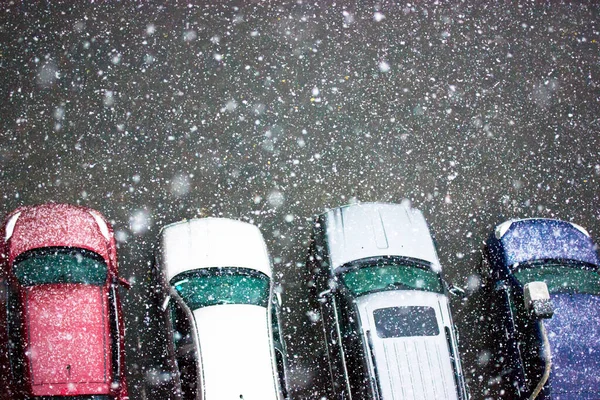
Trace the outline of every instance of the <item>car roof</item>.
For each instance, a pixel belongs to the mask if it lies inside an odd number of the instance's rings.
[[[202,385],[206,399],[278,399],[275,367],[272,356],[272,345],[267,308],[253,305],[226,304],[202,307],[193,311],[195,325],[203,373]]]
[[[458,352],[457,348],[449,349],[455,342],[449,343],[445,329],[452,326],[445,295],[431,292],[411,290],[394,290],[369,294],[355,300],[360,314],[361,332],[371,332],[371,343],[373,362],[377,363],[377,371],[383,398],[388,394],[402,393],[405,398],[417,398],[454,399],[458,398],[452,354]],[[375,313],[384,310],[392,310],[396,308],[407,310],[412,309],[427,309],[435,315],[435,323],[438,330],[437,335],[428,336],[411,334],[383,338],[379,336]],[[399,327],[412,320],[412,324],[425,324],[425,320],[419,319],[418,313],[406,313],[402,320],[395,319],[393,323],[388,322],[389,326]],[[399,352],[398,347],[405,350]],[[407,381],[413,384],[407,385]]]
[[[502,245],[504,256],[503,262],[508,266],[528,261],[547,259],[574,260],[596,265],[600,265],[600,261],[593,242],[586,230],[580,226],[569,222],[555,219],[535,218],[528,219],[516,219],[507,221],[497,226],[495,230],[491,235],[491,241],[499,241]]]
[[[406,204],[370,203],[361,203],[333,209],[323,214],[326,226],[326,236],[332,271],[349,262],[376,256],[396,256],[413,258],[429,262],[434,270],[441,271],[441,267],[429,229],[422,212]]]
[[[590,383],[597,379],[597,372],[600,368],[600,358],[593,344],[600,340],[600,326],[596,323],[600,318],[600,296],[591,294],[577,293],[550,294],[555,311],[553,317],[543,321],[548,337],[552,354],[552,364],[553,372],[550,377],[552,384],[552,390],[556,393],[575,393],[586,387],[597,399],[600,392],[600,388]]]
[[[224,218],[204,218],[182,221],[165,226],[161,229],[158,259],[165,272],[168,281],[180,273],[202,268],[229,267],[247,268],[259,271],[270,277],[272,276],[270,260],[268,254],[267,248],[259,228],[252,224],[236,220]]]
[[[90,387],[98,394],[109,394],[113,371],[111,367],[111,344],[109,335],[108,308],[107,300],[103,292],[105,288],[101,286],[64,284],[49,284],[25,287],[26,294],[23,298],[23,313],[27,337],[27,351],[37,356],[29,358],[32,384],[38,396],[54,396],[63,394],[68,385],[73,395],[89,394]]]
[[[9,215],[4,223],[2,239],[7,242],[7,250],[10,264],[21,254],[29,250],[47,247],[69,247],[86,249],[94,252],[102,256],[109,267],[114,268],[110,258],[108,243],[113,240],[112,228],[100,213],[89,208],[65,204],[58,204],[50,203],[34,206],[27,206],[18,208]]]

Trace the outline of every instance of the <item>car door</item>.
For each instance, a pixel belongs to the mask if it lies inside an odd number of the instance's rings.
[[[8,320],[9,285],[2,270],[0,271],[0,391],[5,392],[10,391],[11,381],[10,377],[11,373],[9,354]]]
[[[515,324],[520,315],[518,311],[514,296],[508,281],[503,280],[496,282],[493,289],[494,295],[493,313],[497,316],[495,328],[501,342],[498,348],[498,356],[503,358],[506,370],[503,373],[514,388],[519,396],[526,391],[525,370],[525,362],[521,351],[523,346]]]
[[[176,298],[172,298],[169,304],[169,313],[172,336],[175,354],[175,358],[180,376],[180,380],[183,400],[195,400],[199,398],[200,387],[200,378],[198,364],[198,353],[194,339],[194,335],[195,327],[192,322],[193,318],[190,312],[186,310],[184,305]]]
[[[337,312],[341,338],[341,345],[343,350],[344,362],[352,400],[365,400],[378,399],[379,394],[377,378],[375,372],[370,370],[369,358],[372,354],[368,349],[368,343],[365,343],[363,333],[363,327],[355,300],[348,289],[344,285],[340,285],[337,289]]]
[[[544,372],[545,364],[543,357],[543,344],[538,321],[532,320],[525,309],[524,302],[523,290],[522,286],[511,280],[508,287],[507,295],[512,316],[514,334],[514,341],[516,345],[522,379],[519,381],[521,385],[520,389],[522,393],[528,394],[536,387]]]
[[[335,293],[332,289],[319,293],[319,299],[324,339],[328,356],[329,370],[331,377],[332,384],[331,388],[335,399],[346,400],[351,399],[348,375],[342,344],[342,338],[340,328],[340,320]]]
[[[278,381],[281,392],[284,399],[288,399],[286,368],[286,348],[281,331],[280,312],[281,298],[279,293],[275,293],[272,297],[271,306],[271,324],[274,353]]]

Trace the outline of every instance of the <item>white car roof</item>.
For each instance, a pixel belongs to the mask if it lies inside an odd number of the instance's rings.
[[[202,383],[203,399],[210,400],[235,399],[258,400],[279,400],[276,369],[272,353],[272,344],[269,331],[268,308],[251,305],[228,304],[203,307],[193,311],[203,373]]]
[[[271,265],[266,245],[259,229],[254,225],[241,221],[223,218],[204,218],[202,219],[192,219],[168,225],[161,230],[160,236],[159,259],[168,281],[180,273],[197,269],[217,267],[237,267],[253,269],[272,277]]]
[[[370,203],[363,203],[332,209],[324,214],[326,221],[326,235],[332,271],[349,262],[376,256],[394,256],[409,257],[426,261],[432,264],[432,269],[439,272],[441,267],[429,229],[421,211],[404,204]]]

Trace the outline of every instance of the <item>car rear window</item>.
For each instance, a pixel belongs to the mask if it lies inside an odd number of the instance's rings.
[[[401,307],[394,307],[377,309],[373,312],[376,329],[378,337],[383,338],[414,337],[415,336],[436,336],[440,333],[434,308],[426,306],[403,306]]]
[[[44,248],[29,251],[18,257],[14,265],[13,270],[17,279],[22,285],[29,286],[44,284],[71,283],[102,285],[107,281],[107,267],[101,256],[93,252],[81,249],[63,248]]]
[[[249,304],[267,307],[269,299],[270,281],[269,277],[260,272],[243,268],[211,268],[201,269],[180,274],[172,279],[171,283],[187,305],[193,310],[203,307],[222,304]]]

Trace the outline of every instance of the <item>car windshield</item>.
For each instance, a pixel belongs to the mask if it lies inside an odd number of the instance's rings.
[[[342,274],[342,278],[344,283],[355,297],[368,293],[380,291],[402,289],[413,290],[420,290],[443,293],[443,288],[440,276],[435,272],[427,268],[417,267],[413,265],[402,265],[396,263],[392,264],[374,265],[350,270]]]
[[[107,267],[101,256],[90,251],[79,249],[60,248],[62,249],[38,249],[30,251],[19,257],[15,263],[13,268],[16,278],[22,285],[29,286],[45,284],[68,283],[102,285],[107,281]]]
[[[600,295],[600,276],[597,271],[586,269],[581,266],[555,263],[547,263],[540,265],[528,265],[514,272],[515,277],[522,285],[536,281],[542,281],[547,284],[549,292],[554,294],[559,293],[579,293]]]
[[[175,289],[185,302],[192,310],[213,305],[226,304],[249,304],[267,307],[269,298],[270,280],[266,275],[257,271],[240,268],[210,268],[192,271],[178,275],[171,281]]]

